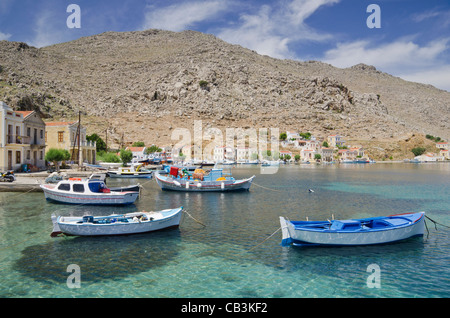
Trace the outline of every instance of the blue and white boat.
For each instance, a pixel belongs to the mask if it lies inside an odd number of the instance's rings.
[[[106,187],[106,184],[100,180],[75,178],[70,178],[67,180],[63,180],[55,184],[41,184],[40,186],[42,189],[47,200],[61,203],[70,204],[97,205],[123,205],[132,204],[139,198],[139,191],[122,191],[121,189],[114,191]]]
[[[164,229],[178,227],[179,225],[183,209],[183,207],[172,209],[168,209],[152,212],[137,212],[122,214],[114,214],[107,216],[85,216],[77,217],[52,215],[53,229],[51,236],[54,237],[62,233],[66,235],[85,236],[123,235],[149,232]]]
[[[317,245],[338,246],[368,245],[390,243],[416,236],[423,236],[424,232],[424,224],[425,212],[418,212],[416,213],[409,213],[386,216],[361,219],[314,221],[291,221],[284,217],[280,217],[280,222],[282,230],[282,245],[286,246],[290,245],[299,246]]]

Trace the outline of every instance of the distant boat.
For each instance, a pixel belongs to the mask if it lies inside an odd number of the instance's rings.
[[[151,178],[154,171],[145,169],[142,168],[142,164],[141,164],[137,166],[133,165],[129,167],[120,167],[116,170],[111,170],[107,172],[107,176],[113,178]]]
[[[316,245],[343,246],[380,244],[394,242],[409,238],[415,236],[422,236],[424,232],[424,224],[425,212],[412,213],[400,214],[383,217],[378,217],[362,219],[339,220],[325,221],[291,221],[284,217],[280,217],[280,222],[282,230],[282,245],[285,246],[289,245],[300,246]]]
[[[69,204],[98,205],[122,205],[133,204],[139,196],[139,192],[135,191],[125,191],[115,192],[108,189],[103,181],[75,178],[68,178],[70,179],[61,181],[56,184],[42,184],[39,186],[43,189],[45,197],[48,200]]]
[[[52,215],[53,229],[51,236],[56,236],[62,233],[68,235],[87,236],[121,235],[128,234],[132,234],[148,232],[174,227],[178,227],[180,222],[183,207],[172,209],[168,209],[155,212],[136,212],[124,214],[115,214],[107,216],[84,216],[80,217],[60,216]]]
[[[249,178],[237,180],[231,176],[231,173],[224,173],[222,169],[211,169],[208,173],[202,169],[197,169],[192,173],[185,169],[181,169],[177,167],[167,167],[164,173],[158,172],[155,173],[155,179],[162,190],[185,191],[193,192],[230,191],[234,191],[249,190],[253,179],[255,176]]]
[[[280,162],[278,161],[268,161],[266,160],[262,162],[261,166],[279,166]]]

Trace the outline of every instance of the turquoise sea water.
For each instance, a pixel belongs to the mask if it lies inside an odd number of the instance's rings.
[[[450,164],[419,164],[325,165],[282,165],[276,174],[261,174],[258,166],[233,168],[234,177],[256,176],[250,192],[232,193],[189,193],[161,191],[155,181],[140,180],[144,187],[141,198],[132,207],[96,207],[63,205],[47,202],[42,193],[0,193],[0,298],[110,297],[245,298],[260,298],[347,297],[351,298],[394,297],[444,298],[450,296],[450,229],[427,221],[430,235],[388,245],[363,247],[311,248],[281,247],[281,230],[269,237],[280,228],[279,215],[286,216],[293,220],[313,220],[368,217],[415,211],[425,211],[434,221],[450,226]],[[205,227],[184,214],[180,228],[145,234],[115,237],[79,237],[51,238],[51,214],[72,215],[99,215],[140,210],[157,210],[182,206]],[[71,264],[79,265],[81,272],[81,288],[69,288],[67,267]],[[370,274],[367,269],[372,263],[380,267],[380,288],[368,288],[367,281]],[[110,185],[128,184],[133,181],[111,180]],[[315,193],[307,192],[311,187]]]

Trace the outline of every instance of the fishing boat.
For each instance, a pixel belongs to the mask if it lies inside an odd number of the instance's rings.
[[[127,167],[120,167],[116,170],[111,170],[107,172],[107,176],[113,178],[151,178],[154,171],[145,169],[142,168],[143,164],[138,164],[140,165],[134,165]]]
[[[271,160],[273,161],[264,160],[261,164],[261,166],[265,167],[268,166],[279,166],[280,162],[278,161]]]
[[[179,226],[182,213],[183,207],[173,209],[169,209],[153,212],[137,212],[122,214],[114,214],[107,216],[84,216],[80,217],[60,216],[52,215],[53,229],[51,236],[54,237],[62,233],[66,235],[85,236],[93,236],[120,235],[142,233],[160,230]]]
[[[139,192],[133,191],[125,191],[115,192],[106,187],[104,182],[100,180],[95,180],[76,178],[68,178],[70,179],[61,181],[56,184],[41,184],[40,186],[44,192],[45,196],[47,200],[70,204],[101,205],[122,205],[131,204],[135,202],[139,195]]]
[[[122,186],[120,187],[109,187],[110,191],[115,192],[119,192],[132,191],[139,192],[141,188],[141,186],[139,183],[135,185]],[[106,185],[106,173],[94,173],[87,179],[94,180],[98,180],[103,181]]]
[[[315,245],[338,246],[369,245],[395,242],[415,236],[422,236],[424,232],[424,224],[425,212],[398,214],[389,216],[360,219],[316,221],[291,221],[284,217],[280,217],[280,222],[282,230],[282,245],[286,246],[290,245],[301,246]]]
[[[165,169],[171,168],[163,173],[159,171],[155,173],[155,179],[162,190],[187,191],[193,192],[230,191],[238,191],[249,190],[253,179],[255,176],[249,178],[236,180],[231,174],[223,171],[223,169],[212,169],[207,172],[202,169],[197,169],[192,173],[187,170],[172,166]]]

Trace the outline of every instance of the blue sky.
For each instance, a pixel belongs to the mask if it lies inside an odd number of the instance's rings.
[[[450,92],[450,1],[446,0],[263,0],[238,1],[234,0],[81,0],[0,0],[0,40],[21,41],[37,47],[42,47],[108,31],[135,31],[153,28],[180,31],[189,29],[212,34],[228,42],[242,46],[273,57],[300,60],[318,60],[340,67],[347,67],[360,63],[374,65],[377,69],[408,80],[430,84]],[[68,28],[66,22],[70,14],[66,12],[68,4],[77,4],[81,9],[81,28]],[[365,12],[369,4],[377,4],[380,8],[381,28],[369,28],[365,22],[372,12]]]

